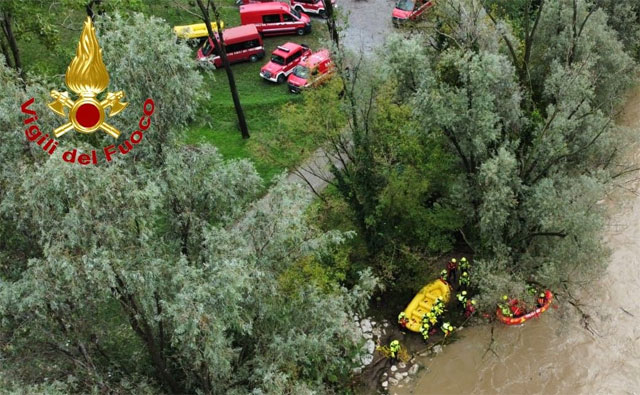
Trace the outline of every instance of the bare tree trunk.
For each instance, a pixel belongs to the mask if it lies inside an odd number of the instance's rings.
[[[3,24],[2,29],[11,49],[13,57],[14,63],[14,67],[19,73],[24,81],[25,76],[22,66],[21,60],[16,38],[12,30],[12,25],[11,15],[9,11],[5,11],[3,15]]]
[[[335,13],[333,7],[332,0],[322,0],[325,8],[325,12],[327,20],[327,25],[331,38],[335,45],[337,50],[339,47],[340,42],[338,29],[337,29]]]
[[[202,13],[203,19],[207,28],[209,38],[213,41],[214,45],[218,50],[227,75],[230,89],[236,112],[241,133],[243,139],[248,139],[250,136],[242,107],[240,101],[234,76],[229,63],[224,45],[224,40],[218,11],[214,2],[210,0],[207,1],[207,5],[206,8],[201,0],[197,0],[197,3]],[[216,21],[219,40],[214,34],[211,27],[211,22],[209,14],[209,6],[211,6]]]
[[[9,49],[5,41],[1,36],[0,38],[0,49],[2,53],[5,58],[6,63],[8,67],[13,68],[15,67],[9,53]]]

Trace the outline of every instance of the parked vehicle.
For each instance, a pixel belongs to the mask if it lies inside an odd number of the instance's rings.
[[[414,20],[434,5],[434,1],[426,0],[398,0],[394,9],[392,13],[392,20],[393,24],[397,26],[399,24],[405,22],[409,20]]]
[[[273,52],[270,61],[260,70],[260,76],[265,79],[273,82],[282,83],[286,81],[287,77],[292,73],[294,68],[307,56],[311,55],[311,51],[306,45],[287,42],[286,44],[277,47]]]
[[[240,6],[240,16],[242,25],[254,24],[259,32],[264,35],[270,35],[293,34],[303,35],[311,32],[311,24],[310,17],[291,8],[290,4],[279,2],[267,2],[265,3],[253,3]]]
[[[223,37],[227,57],[230,63],[235,63],[245,61],[255,62],[264,57],[265,53],[262,38],[258,31],[254,25],[246,25],[223,30]],[[222,60],[219,52],[210,38],[208,38],[204,45],[198,50],[197,57],[199,60],[212,62],[218,68],[222,66]]]
[[[205,23],[197,23],[197,24],[174,26],[173,30],[177,37],[185,39],[193,39],[204,38],[208,37],[208,31]],[[214,32],[218,31],[216,22],[211,22],[211,27]],[[224,23],[225,22],[221,21],[221,28],[224,28]]]
[[[291,93],[299,93],[304,89],[311,87],[317,86],[325,82],[332,77],[335,71],[335,66],[330,57],[330,52],[326,49],[322,49],[303,59],[299,63],[288,77],[288,86]]]
[[[325,12],[325,8],[324,4],[322,0],[291,0],[291,7],[300,12],[304,12],[310,14],[314,14],[322,17],[326,16]],[[335,8],[336,2],[337,1],[333,0],[331,2]]]
[[[291,7],[299,12],[303,12],[309,14],[320,15],[318,16],[325,17],[325,8],[323,0],[290,0]],[[273,0],[237,0],[237,5],[246,4],[251,4],[256,3],[269,2]],[[332,3],[335,8],[336,1],[332,0]]]

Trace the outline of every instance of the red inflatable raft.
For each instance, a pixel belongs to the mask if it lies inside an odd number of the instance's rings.
[[[528,313],[514,317],[508,317],[503,314],[500,308],[497,309],[496,314],[500,321],[507,325],[519,325],[532,318],[537,317],[548,309],[552,302],[553,296],[552,292],[549,290],[545,290],[545,298],[544,302],[542,306]]]

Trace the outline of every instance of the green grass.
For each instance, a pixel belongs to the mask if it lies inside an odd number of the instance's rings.
[[[298,103],[302,96],[288,93],[285,85],[279,85],[268,82],[259,77],[259,70],[267,61],[274,48],[288,41],[308,44],[313,50],[319,49],[328,36],[325,23],[320,19],[312,18],[313,33],[303,36],[282,36],[264,39],[266,55],[264,59],[254,63],[240,63],[232,66],[240,98],[245,114],[251,136],[248,140],[242,140],[237,124],[237,118],[230,92],[226,73],[222,70],[202,70],[210,97],[201,110],[199,119],[191,125],[187,133],[185,142],[191,144],[209,143],[217,147],[226,159],[247,158],[252,160],[261,176],[268,182],[276,175],[287,169],[292,169],[304,159],[307,152],[314,148],[312,140],[286,130],[281,126],[280,121],[283,106],[290,102]],[[82,22],[86,16],[83,8],[69,10],[55,7],[50,11],[63,13],[68,19],[67,25],[72,29],[60,28],[59,42],[55,49],[45,49],[38,40],[20,42],[25,68],[40,75],[60,74],[74,54]],[[143,0],[142,11],[148,15],[152,15],[165,19],[171,26],[198,23],[198,18],[189,12],[199,13],[195,2],[164,0],[157,1]],[[217,3],[225,28],[240,25],[238,8],[233,0],[221,0]]]
[[[237,87],[251,137],[248,141],[242,139],[238,128],[237,118],[230,92],[227,76],[223,69],[202,72],[206,75],[205,83],[209,90],[210,97],[203,109],[201,117],[187,132],[186,142],[192,144],[209,143],[217,147],[224,157],[229,159],[248,158],[252,160],[261,175],[267,182],[284,170],[293,168],[304,159],[304,153],[313,148],[311,140],[286,130],[282,127],[280,120],[283,106],[288,103],[301,101],[301,96],[289,93],[285,85],[274,84],[264,80],[259,75],[260,69],[267,61],[271,53],[277,46],[289,41],[308,44],[314,50],[320,48],[324,39],[328,37],[326,27],[322,20],[313,17],[313,30],[311,34],[303,36],[282,36],[265,38],[264,43],[266,55],[264,59],[254,63],[239,63],[232,66]],[[172,3],[154,2],[149,7],[150,13],[164,18],[173,25],[196,23],[195,17],[187,12],[171,5]],[[218,1],[221,18],[227,28],[240,24],[238,9],[233,0]]]
[[[288,132],[280,123],[283,106],[289,102],[298,103],[302,96],[289,93],[285,84],[279,85],[266,81],[259,76],[260,68],[267,62],[266,58],[256,63],[240,63],[232,66],[239,94],[251,136],[249,140],[242,140],[237,125],[237,118],[231,97],[226,73],[222,69],[207,72],[206,84],[211,87],[210,94],[202,121],[188,132],[187,143],[207,142],[216,146],[226,158],[249,158],[253,159],[260,174],[267,180],[287,168],[292,168],[304,158],[296,154],[309,148],[311,140]],[[289,41],[306,43],[314,48],[318,47],[317,37],[312,36],[265,38],[265,49],[268,56],[277,46]]]

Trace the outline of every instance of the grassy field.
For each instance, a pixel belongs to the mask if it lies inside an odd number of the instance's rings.
[[[263,178],[267,181],[284,170],[293,168],[304,159],[307,149],[313,149],[311,140],[283,129],[279,121],[283,105],[300,101],[301,96],[290,94],[284,85],[271,84],[259,77],[259,71],[275,47],[289,41],[308,44],[313,50],[320,48],[327,37],[326,26],[322,19],[312,18],[313,33],[303,36],[283,36],[264,39],[266,58],[256,63],[240,63],[232,66],[251,135],[251,139],[243,140],[237,127],[237,119],[224,70],[202,70],[211,97],[201,112],[201,117],[188,129],[186,142],[192,144],[209,143],[216,146],[226,158],[247,158],[252,159]],[[67,22],[60,29],[60,41],[56,48],[46,49],[36,40],[20,42],[26,69],[41,75],[55,73],[65,70],[75,51],[82,22],[86,16],[84,8],[65,13]],[[189,12],[198,13],[195,2],[164,0],[143,0],[142,12],[165,19],[171,26],[198,23],[197,17]],[[225,28],[240,25],[238,8],[232,0],[217,1]]]

